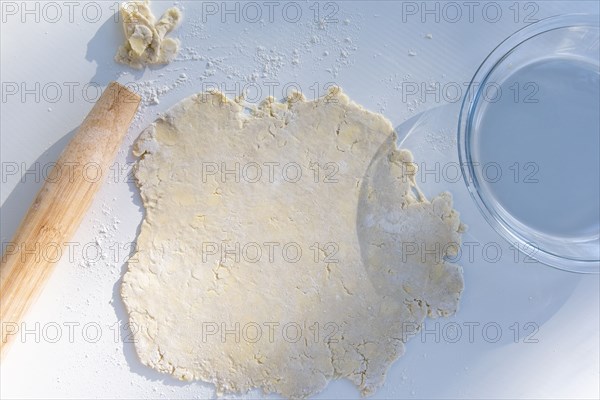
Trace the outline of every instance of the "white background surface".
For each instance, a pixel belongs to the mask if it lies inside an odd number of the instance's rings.
[[[45,2],[2,2],[1,59],[2,102],[1,129],[2,182],[1,187],[2,243],[10,239],[41,183],[45,164],[54,161],[97,97],[96,86],[104,87],[109,81],[136,82],[146,100],[119,153],[117,163],[125,167],[131,162],[130,145],[141,129],[183,97],[216,85],[231,96],[244,88],[261,88],[263,98],[273,86],[275,98],[283,98],[283,86],[292,83],[310,99],[329,82],[337,83],[355,101],[372,110],[381,112],[396,125],[451,98],[428,96],[424,104],[405,92],[407,84],[458,83],[465,88],[480,62],[502,40],[523,25],[527,14],[536,19],[567,12],[598,12],[598,2],[499,2],[503,15],[493,24],[495,6],[484,15],[484,3],[475,2],[473,16],[462,2],[457,3],[462,14],[454,23],[455,11],[442,3],[428,2],[426,7],[439,10],[439,22],[434,14],[423,14],[423,2],[340,2],[331,23],[314,22],[314,8],[319,8],[322,17],[336,8],[325,8],[325,3],[298,2],[303,14],[297,22],[285,21],[283,3],[277,3],[271,22],[266,6],[259,2],[264,21],[252,23],[253,14],[244,14],[240,3],[239,23],[230,15],[203,13],[202,2],[181,2],[185,20],[174,34],[182,40],[182,55],[168,67],[134,71],[113,62],[114,53],[122,38],[121,27],[114,19],[115,3],[107,1],[90,5],[84,1],[48,7]],[[480,223],[479,215],[459,195],[456,206],[472,229],[463,239],[477,244],[472,257],[462,256],[466,286],[459,313],[451,319],[425,322],[428,333],[409,341],[406,354],[391,366],[385,386],[376,393],[377,398],[428,398],[599,397],[599,277],[567,273],[535,263],[524,263],[491,229]],[[24,327],[33,331],[16,341],[1,366],[1,394],[3,398],[82,397],[113,398],[203,398],[215,396],[212,385],[179,382],[146,368],[138,362],[132,343],[115,336],[117,322],[128,322],[118,291],[129,244],[134,241],[142,216],[139,194],[124,172],[110,175],[74,238],[74,255],[64,255],[40,298],[28,315]],[[332,382],[318,398],[354,398],[359,394],[347,381]],[[482,252],[484,243],[499,243],[502,253],[496,262],[488,262],[496,256]],[[153,1],[153,9],[157,15],[174,3]],[[152,88],[163,87],[158,104],[151,105]],[[51,344],[58,325],[63,336]],[[96,260],[95,248],[100,247],[105,257]],[[461,181],[444,189],[460,191]],[[93,342],[97,327],[102,328],[99,340]],[[493,342],[497,326],[502,330],[497,342]],[[455,326],[461,327],[461,335],[455,340]],[[70,341],[68,325],[76,324]],[[414,5],[418,14],[403,12]],[[13,176],[7,173],[14,165],[17,169]],[[288,8],[288,21],[296,15]],[[21,179],[21,171],[34,171]]]

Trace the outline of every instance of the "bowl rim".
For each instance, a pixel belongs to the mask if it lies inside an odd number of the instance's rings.
[[[478,108],[478,103],[483,85],[498,65],[502,63],[513,50],[531,38],[553,30],[575,27],[590,27],[600,29],[599,14],[564,14],[549,17],[530,24],[520,29],[509,36],[493,49],[477,69],[470,82],[463,98],[458,120],[457,139],[459,163],[464,182],[472,199],[490,226],[512,245],[517,244],[519,251],[544,264],[566,271],[582,273],[600,273],[600,260],[585,260],[571,258],[550,252],[537,246],[512,227],[489,203],[478,188],[479,184],[471,156],[471,139],[473,135],[470,129],[473,114]]]

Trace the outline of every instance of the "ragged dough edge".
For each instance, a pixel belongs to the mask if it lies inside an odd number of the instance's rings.
[[[134,334],[137,340],[136,347],[139,355],[152,354],[154,356],[140,359],[143,363],[165,373],[169,373],[183,380],[201,380],[215,383],[218,393],[231,392],[243,392],[258,386],[239,387],[231,386],[212,371],[210,365],[203,366],[203,372],[193,371],[173,364],[166,360],[160,346],[154,342],[151,333],[156,322],[148,313],[141,312],[130,304],[128,297],[129,292],[134,290],[129,284],[126,274],[122,291],[124,301],[132,322],[141,320],[140,326],[150,325]],[[289,113],[297,102],[307,102],[300,94],[294,94],[281,103],[268,98],[256,107],[245,107],[241,104],[243,99],[230,100],[222,93],[214,92],[195,95],[182,101],[160,118],[158,122],[169,124],[185,106],[191,102],[209,100],[215,106],[229,108],[230,112],[234,113],[240,126],[250,119],[257,118],[270,118],[285,126],[288,118],[294,117]],[[331,359],[332,373],[325,374],[317,385],[304,393],[285,394],[291,397],[304,397],[315,393],[322,389],[331,378],[347,377],[360,388],[362,395],[370,395],[383,383],[387,369],[404,352],[403,339],[389,337],[395,350],[388,353],[386,363],[373,373],[366,375],[367,368],[362,372],[356,373],[345,369],[342,356],[350,352],[368,364],[369,359],[356,348],[340,348],[328,344]],[[456,311],[462,287],[461,268],[455,265],[455,272],[460,279],[453,282],[446,299],[432,308],[427,301],[419,298],[420,294],[416,293],[414,299],[409,299],[407,306],[420,327],[425,315],[433,317],[450,315]],[[426,204],[433,204],[433,212],[459,235],[463,228],[458,218],[458,213],[452,209],[452,196],[448,193],[443,193],[429,201],[419,192],[414,179],[415,170],[412,174],[411,183],[417,190],[417,194],[408,193],[401,207],[410,207]],[[144,185],[147,183],[138,177],[139,165],[150,168],[152,155],[163,150],[156,137],[156,123],[153,124],[141,134],[134,146],[134,155],[141,157],[136,167],[136,175],[146,210],[152,209],[153,205],[145,194]],[[379,115],[371,112],[354,103],[338,88],[332,88],[325,97],[310,102],[316,107],[327,101],[334,100],[345,106],[350,106],[367,115],[381,119]],[[412,161],[412,155],[408,151],[395,149],[389,153],[389,163],[404,163]],[[261,386],[264,392],[281,392],[275,387]],[[395,135],[390,122],[386,120],[385,130]],[[145,348],[154,348],[153,352],[139,351]],[[150,170],[147,178],[158,172]],[[243,113],[244,108],[249,108],[249,113]],[[141,229],[145,229],[146,218]]]

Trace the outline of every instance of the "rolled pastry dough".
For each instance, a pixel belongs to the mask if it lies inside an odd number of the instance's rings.
[[[146,211],[137,241],[137,251],[124,277],[121,293],[132,323],[138,356],[144,364],[183,380],[200,380],[216,384],[217,393],[242,392],[255,388],[289,397],[306,397],[321,391],[331,379],[349,378],[365,396],[373,393],[384,381],[387,369],[404,351],[404,344],[428,316],[443,316],[455,313],[463,286],[461,267],[444,261],[445,256],[455,254],[463,227],[446,192],[428,202],[416,187],[411,152],[396,149],[393,127],[383,116],[367,111],[353,102],[336,87],[324,97],[310,102],[297,93],[281,104],[270,98],[252,111],[218,93],[194,95],[180,102],[140,135],[133,152],[140,158],[134,171]]]

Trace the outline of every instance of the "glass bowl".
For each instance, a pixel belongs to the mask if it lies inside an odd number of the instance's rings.
[[[598,15],[564,15],[541,20],[516,32],[494,49],[477,70],[463,100],[458,123],[458,141],[459,161],[468,191],[489,224],[508,241],[527,255],[541,262],[562,269],[577,272],[599,273],[600,262],[600,76]]]

